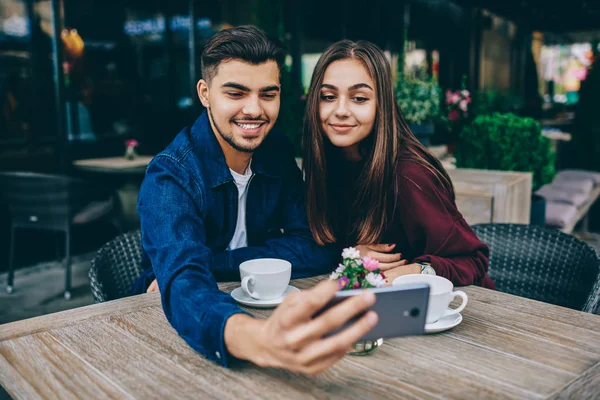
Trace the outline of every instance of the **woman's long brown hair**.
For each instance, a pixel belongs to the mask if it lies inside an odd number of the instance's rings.
[[[449,192],[450,196],[454,198],[453,186],[449,177],[438,159],[429,152],[416,138],[410,130],[397,105],[395,98],[390,65],[382,50],[370,42],[342,40],[328,47],[318,61],[313,74],[308,95],[303,131],[303,168],[307,185],[306,206],[310,229],[317,243],[321,244],[337,242],[336,229],[338,218],[345,217],[338,215],[339,205],[335,203],[333,192],[337,186],[332,171],[339,160],[340,150],[334,147],[323,132],[319,113],[320,91],[326,69],[334,60],[355,59],[362,63],[375,83],[377,111],[373,132],[359,145],[366,163],[359,177],[358,188],[351,207],[369,212],[350,229],[357,240],[357,244],[371,244],[378,243],[394,218],[397,200],[400,196],[397,175],[397,165],[400,160],[400,148],[407,156],[402,158],[415,161],[431,172]]]

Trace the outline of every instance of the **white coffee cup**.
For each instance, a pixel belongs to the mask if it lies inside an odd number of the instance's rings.
[[[429,301],[426,319],[426,324],[431,324],[437,322],[440,318],[451,315],[457,314],[466,307],[468,300],[467,294],[462,291],[455,291],[451,281],[443,277],[432,275],[418,275],[405,275],[395,278],[392,284],[393,286],[413,284],[428,284],[430,287]],[[448,309],[449,304],[458,296],[462,298],[462,303],[457,309]]]
[[[239,267],[241,280],[241,286],[244,292],[251,297],[258,300],[270,300],[279,298],[285,291],[289,283],[291,276],[291,263],[285,260],[269,258],[251,260],[241,263]]]

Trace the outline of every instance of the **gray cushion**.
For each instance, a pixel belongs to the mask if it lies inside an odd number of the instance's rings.
[[[580,180],[591,179],[595,185],[600,185],[600,173],[591,171],[580,170],[570,169],[566,169],[568,170],[563,170],[558,173],[557,178],[564,179],[564,178],[574,180]]]
[[[91,222],[99,219],[109,214],[113,209],[113,202],[112,198],[105,201],[99,201],[91,202],[73,217],[73,223],[78,224],[83,224]]]
[[[546,205],[546,225],[554,227],[561,229],[567,226],[576,216],[577,212],[577,208],[573,205],[563,203],[548,202]]]
[[[550,184],[542,187],[535,193],[545,198],[547,202],[564,203],[573,205],[578,207],[585,203],[589,198],[589,194],[582,193],[578,193],[567,188],[558,185]]]
[[[565,188],[565,190],[570,190],[579,193],[583,193],[589,195],[592,191],[594,187],[594,181],[591,179],[573,179],[568,177],[564,176],[558,176],[556,180],[552,184],[553,186],[557,186]]]

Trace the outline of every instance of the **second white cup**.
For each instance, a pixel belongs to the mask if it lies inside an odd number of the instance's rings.
[[[462,291],[455,291],[451,281],[443,277],[432,275],[404,275],[394,279],[392,286],[415,284],[428,284],[430,287],[429,301],[426,322],[428,324],[436,323],[440,318],[451,315],[457,314],[466,307],[468,300],[467,294]],[[456,309],[449,309],[448,306],[457,297],[462,297],[462,304]]]
[[[269,258],[251,260],[241,263],[239,267],[241,280],[241,286],[244,292],[249,296],[258,300],[271,300],[279,298],[287,289],[291,276],[291,263],[285,260]]]

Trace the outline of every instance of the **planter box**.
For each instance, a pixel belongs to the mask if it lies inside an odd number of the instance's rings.
[[[470,225],[481,223],[511,223],[530,224],[532,186],[532,174],[528,172],[515,172],[457,168],[448,172],[454,185],[456,196],[456,203],[459,210]]]

